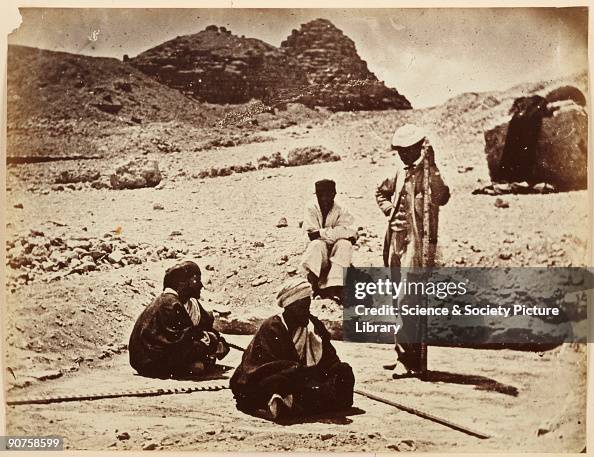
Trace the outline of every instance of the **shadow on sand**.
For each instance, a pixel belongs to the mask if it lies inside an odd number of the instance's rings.
[[[440,371],[426,371],[423,375],[415,374],[393,375],[393,379],[417,378],[425,382],[439,382],[468,385],[474,385],[475,389],[495,392],[516,397],[519,392],[517,388],[513,386],[504,384],[490,378],[484,376],[463,374]]]
[[[298,416],[275,420],[270,419],[268,412],[262,409],[252,413],[245,413],[277,424],[283,426],[289,426],[298,424],[315,423],[319,423],[341,425],[347,425],[352,423],[352,419],[347,416],[354,416],[364,414],[366,411],[356,407],[352,407],[345,410],[334,411],[311,415],[309,416]]]
[[[135,372],[135,376],[138,376],[156,379],[168,379],[182,381],[196,381],[223,380],[229,379],[229,377],[226,373],[235,368],[230,366],[222,365],[217,364],[211,369],[206,373],[198,375],[192,376],[193,375],[174,376],[165,378],[163,377],[146,376],[139,374]]]

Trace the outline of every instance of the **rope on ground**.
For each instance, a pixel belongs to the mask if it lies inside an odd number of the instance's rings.
[[[61,396],[41,397],[28,398],[9,400],[5,403],[10,406],[36,404],[46,404],[64,402],[95,400],[112,398],[131,397],[143,397],[167,395],[178,394],[184,394],[201,391],[218,391],[230,388],[228,385],[222,384],[218,385],[191,387],[186,387],[170,389],[163,389],[163,388],[107,393],[99,393]]]

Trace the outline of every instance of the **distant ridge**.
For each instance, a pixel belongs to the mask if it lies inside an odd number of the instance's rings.
[[[310,106],[322,106],[336,111],[395,109],[411,109],[410,102],[395,89],[389,88],[367,69],[367,64],[358,56],[354,42],[330,22],[324,19],[317,19],[303,25],[292,33],[278,48],[257,39],[236,36],[224,27],[212,25],[193,35],[181,36],[150,49],[133,58],[125,60],[149,76],[198,100],[213,103],[245,103],[252,99],[257,99],[273,105],[295,102]]]

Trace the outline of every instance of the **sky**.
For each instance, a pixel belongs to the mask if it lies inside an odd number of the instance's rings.
[[[404,95],[416,108],[437,105],[462,92],[474,92],[506,89],[520,83],[554,79],[587,70],[587,8],[486,8],[464,9],[454,8],[430,9],[141,9],[21,8],[22,25],[8,37],[9,44],[22,44],[51,50],[120,58],[127,53],[130,57],[176,36],[196,33],[211,24],[224,25],[235,34],[260,39],[276,46],[303,23],[318,18],[328,19],[354,41],[358,52],[378,78]]]

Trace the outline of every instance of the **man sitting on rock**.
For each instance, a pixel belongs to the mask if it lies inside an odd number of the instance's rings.
[[[354,377],[350,366],[340,361],[331,343],[328,331],[316,317],[310,315],[311,285],[302,278],[288,282],[277,295],[277,303],[283,309],[282,313],[273,316],[264,321],[244,353],[241,363],[232,376],[230,383],[239,410],[274,420],[278,420],[293,416],[320,413],[352,407],[353,397]]]
[[[140,375],[161,378],[184,378],[202,375],[215,366],[215,359],[221,359],[230,351],[225,341],[213,327],[214,318],[211,313],[205,311],[198,301],[202,287],[200,269],[195,262],[187,261],[174,266],[166,271],[163,284],[164,290],[140,315],[134,326],[129,343],[130,364]]]
[[[357,231],[352,227],[354,220],[353,216],[344,208],[335,202],[336,190],[335,181],[326,179],[315,182],[316,199],[306,206],[303,227],[310,240],[302,259],[301,265],[307,273],[307,279],[311,284],[315,295],[320,295],[324,297],[341,297],[343,282],[343,268],[351,266],[352,247],[357,237]]]

